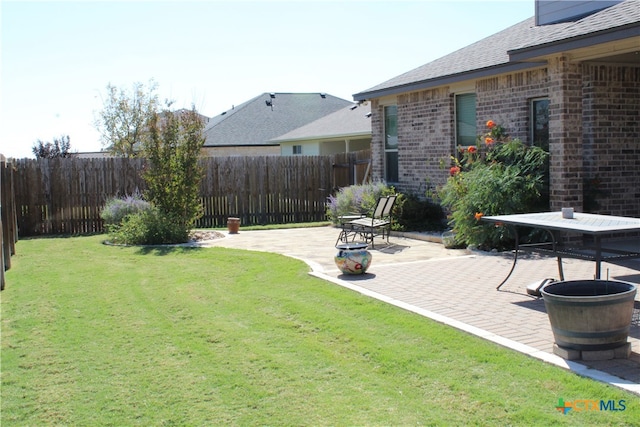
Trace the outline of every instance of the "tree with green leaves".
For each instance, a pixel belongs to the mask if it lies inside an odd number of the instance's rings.
[[[171,111],[167,109],[161,113],[152,115],[149,125],[149,136],[144,143],[144,154],[147,159],[148,163],[143,176],[147,185],[146,199],[161,211],[171,223],[187,231],[191,229],[195,222],[201,215],[202,206],[199,200],[199,191],[200,183],[203,173],[198,161],[204,141],[202,130],[204,125],[200,116],[193,106],[191,110]]]
[[[149,122],[153,115],[157,113],[159,107],[156,83],[151,79],[147,86],[139,82],[134,83],[131,90],[119,89],[110,83],[106,87],[107,95],[103,105],[103,109],[98,113],[94,124],[100,133],[103,147],[115,155],[125,157],[134,157],[141,151],[145,140],[149,135]]]
[[[68,135],[64,135],[59,138],[54,137],[53,142],[45,142],[41,140],[37,141],[32,148],[32,151],[36,158],[65,158],[70,156],[70,148],[71,150],[70,138]]]

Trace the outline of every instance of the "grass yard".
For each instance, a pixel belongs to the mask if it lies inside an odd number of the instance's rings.
[[[273,254],[225,249],[112,247],[100,244],[104,236],[20,240],[2,295],[2,425],[144,426],[159,425],[535,425],[639,425],[640,403],[637,396],[570,373],[308,275],[308,267],[300,261]],[[625,401],[626,411],[572,411],[565,415],[555,409],[559,398]]]

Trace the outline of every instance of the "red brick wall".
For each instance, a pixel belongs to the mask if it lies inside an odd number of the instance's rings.
[[[640,67],[585,64],[583,68],[583,116],[584,174],[588,184],[585,188],[586,204],[593,212],[629,216],[640,217]],[[591,203],[594,199],[596,204]]]
[[[486,121],[490,119],[504,126],[511,136],[529,143],[530,99],[546,97],[550,99],[551,209],[556,211],[565,206],[573,206],[579,211],[585,211],[594,188],[590,181],[597,177],[600,183],[597,212],[640,217],[640,67],[590,64],[571,62],[566,56],[551,59],[547,68],[509,74],[476,81],[478,133],[483,133]],[[454,152],[454,95],[447,86],[436,89],[402,94],[396,97],[398,109],[399,181],[395,188],[405,193],[424,196],[429,186],[441,186],[448,178],[448,168],[441,168],[442,161],[448,165],[449,159]],[[374,179],[384,179],[383,109],[378,100],[372,100],[372,175]]]
[[[372,161],[371,175],[374,181],[384,180],[384,142],[383,138],[384,134],[384,110],[377,99],[373,99],[371,107],[371,118],[372,134],[371,151]]]
[[[582,73],[580,64],[571,62],[565,57],[559,57],[550,61],[548,69],[549,76],[550,120],[549,130],[550,136],[550,169],[551,191],[550,199],[551,210],[559,210],[563,207],[573,207],[578,211],[583,211],[582,116]]]
[[[454,134],[453,129],[453,98],[445,87],[437,90],[430,90],[403,94],[397,97],[398,115],[398,151],[399,183],[392,183],[398,191],[423,197],[431,187],[443,185],[448,175],[448,168],[441,168],[441,161],[448,161],[453,149]],[[372,102],[372,177],[376,180],[384,178],[384,109],[376,99]]]
[[[448,167],[444,168],[440,164],[444,159],[447,163],[453,149],[453,99],[446,88],[430,90],[405,94],[398,97],[399,171],[400,186],[404,192],[424,197],[430,186],[439,186],[444,184],[448,175]]]
[[[510,136],[518,139],[529,144],[530,114],[530,101],[535,98],[541,98],[548,97],[548,81],[546,69],[538,69],[530,71],[500,76],[478,81],[476,85],[477,103],[477,116],[478,122],[477,126],[479,133],[484,133],[487,120],[491,120],[503,126]]]

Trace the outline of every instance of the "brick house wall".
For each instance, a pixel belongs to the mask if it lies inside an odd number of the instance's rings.
[[[559,210],[563,207],[573,207],[578,211],[583,211],[582,123],[582,76],[580,63],[571,63],[565,56],[550,59],[548,68],[549,78],[549,95],[550,101],[549,122],[550,156],[550,178],[551,182],[550,197],[551,210]]]
[[[371,126],[372,130],[371,153],[371,176],[374,181],[384,180],[384,142],[383,138],[384,134],[384,109],[378,98],[371,101]]]
[[[570,61],[567,57],[560,56],[549,59],[547,67],[486,78],[475,82],[477,128],[479,133],[484,133],[486,121],[490,119],[504,126],[510,136],[530,144],[531,99],[548,98],[550,102],[549,113],[551,209],[558,210],[566,206],[575,207],[577,211],[583,211],[640,217],[640,67],[590,64]],[[394,98],[398,107],[398,133],[399,183],[393,183],[398,191],[424,197],[428,189],[439,187],[446,182],[450,157],[455,151],[455,118],[454,95],[448,86],[434,89],[400,94]],[[372,175],[374,179],[384,179],[384,109],[379,99],[372,99]],[[594,197],[600,207],[594,208],[593,201]],[[385,105],[390,105],[390,98],[386,98]]]
[[[397,97],[398,117],[398,151],[399,183],[392,183],[398,191],[424,198],[428,191],[444,184],[448,175],[448,161],[454,150],[454,100],[447,87],[438,89],[407,93]],[[372,108],[372,175],[376,181],[384,179],[384,107],[375,99]],[[442,167],[442,161],[446,162],[446,167]]]
[[[584,147],[585,207],[592,212],[627,216],[640,217],[640,67],[624,66],[615,66],[600,64],[583,64],[583,143]]]
[[[530,143],[530,103],[532,99],[548,97],[548,78],[546,69],[538,69],[529,71],[499,76],[478,81],[476,85],[477,104],[476,111],[478,120],[477,127],[479,133],[484,133],[486,129],[486,121],[491,120],[502,125],[512,138],[517,138],[526,143]]]
[[[455,152],[455,94],[450,91],[449,86],[435,89],[403,94],[396,97],[398,109],[399,183],[395,186],[399,191],[424,197],[428,190],[444,185],[449,175],[450,158]],[[477,128],[479,134],[484,132],[486,121],[491,119],[503,125],[512,137],[528,141],[530,99],[547,97],[547,81],[546,70],[540,69],[481,80],[476,83],[477,109]],[[372,106],[372,127],[373,139],[372,143],[373,173],[374,179],[384,179],[384,111],[378,100],[374,100]]]

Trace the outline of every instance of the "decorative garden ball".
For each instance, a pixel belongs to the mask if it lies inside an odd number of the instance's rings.
[[[334,258],[336,264],[342,273],[347,274],[361,274],[365,273],[371,263],[372,258],[372,254],[367,250],[368,246],[366,243],[347,243],[335,246],[338,251]]]

